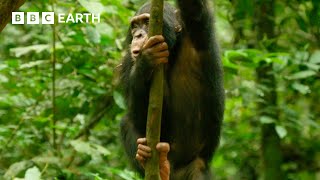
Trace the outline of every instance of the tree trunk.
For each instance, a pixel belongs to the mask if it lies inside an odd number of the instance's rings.
[[[282,154],[280,144],[280,139],[275,129],[275,122],[270,124],[262,124],[261,133],[262,133],[261,142],[263,165],[263,179],[268,180],[281,180],[285,179],[281,168],[282,162]],[[256,69],[257,75],[257,82],[261,85],[268,88],[264,89],[262,100],[258,104],[258,108],[259,116],[266,116],[278,120],[279,116],[276,108],[277,105],[276,81],[272,71],[273,64],[271,63],[268,64],[264,62]],[[259,0],[257,3],[257,11],[256,9],[257,17],[257,22],[256,26],[257,30],[257,47],[262,40],[265,36],[267,39],[271,39],[275,37],[274,32],[275,25],[274,22],[274,0]],[[275,44],[271,43],[267,48],[271,53],[275,48]]]
[[[2,31],[11,18],[11,13],[19,8],[25,1],[26,0],[1,0],[0,3],[0,32]]]
[[[162,110],[163,101],[164,77],[163,79],[164,74],[163,65],[160,65],[154,72],[153,79],[151,85],[149,97],[149,102],[146,132],[147,142],[148,146],[152,148],[152,157],[146,161],[145,172],[145,180],[160,180],[159,165],[159,154],[157,153],[156,146],[160,139],[161,124]],[[155,35],[162,35],[163,19],[163,0],[151,0],[151,13],[149,31],[148,36],[151,37]]]

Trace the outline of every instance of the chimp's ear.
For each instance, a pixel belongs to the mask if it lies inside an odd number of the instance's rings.
[[[175,10],[176,21],[175,28],[175,32],[181,32],[182,30],[182,24],[181,26],[182,22],[180,12],[180,10]]]

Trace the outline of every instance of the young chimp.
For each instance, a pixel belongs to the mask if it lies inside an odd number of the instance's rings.
[[[128,107],[128,112],[121,122],[121,138],[126,151],[136,169],[143,175],[144,160],[150,156],[150,148],[146,144],[146,124],[150,83],[155,66],[161,63],[165,63],[165,86],[161,133],[161,142],[157,146],[160,156],[160,170],[163,175],[170,171],[170,180],[176,180],[203,179],[207,180],[211,179],[209,163],[218,144],[224,108],[223,72],[213,25],[213,18],[207,0],[178,0],[179,11],[165,2],[163,36],[147,37],[150,3],[144,4],[132,19],[127,39],[128,49],[121,66],[121,80],[124,90]]]

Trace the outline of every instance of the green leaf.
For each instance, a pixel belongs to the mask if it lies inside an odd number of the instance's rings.
[[[302,94],[307,94],[311,92],[310,88],[308,88],[310,87],[296,82],[292,85],[293,89],[294,89],[298,91]]]
[[[122,109],[126,109],[125,101],[124,98],[119,92],[115,91],[114,90],[113,97],[117,105]]]
[[[9,82],[9,79],[5,76],[0,74],[0,81],[1,83],[5,83]]]
[[[14,177],[22,171],[26,169],[29,165],[29,168],[31,163],[30,161],[19,161],[21,162],[17,162],[13,164],[12,164],[6,172],[4,176],[5,179],[12,179],[10,178]]]
[[[87,154],[92,156],[103,155],[105,156],[111,154],[111,152],[107,149],[102,146],[95,144],[94,144],[80,140],[74,140],[69,143],[74,147],[74,148],[76,151]]]
[[[225,53],[225,57],[228,58],[230,62],[235,63],[247,63],[244,65],[252,66],[254,65],[251,59],[249,57],[248,59],[248,54],[246,52],[240,51],[234,51],[230,50],[232,51],[228,51]]]
[[[108,167],[107,170],[113,174],[114,174],[120,177],[125,180],[130,180],[134,179],[137,180],[141,179],[137,174],[137,173],[130,171],[126,169],[121,169]]]
[[[38,60],[36,61],[32,61],[28,63],[22,64],[20,67],[20,69],[26,69],[41,65],[42,64],[50,63],[50,60]]]
[[[97,144],[92,145],[96,148],[96,151],[105,156],[112,154],[111,153],[109,150],[104,147]]]
[[[315,51],[311,56],[310,59],[310,63],[311,63],[315,64],[320,63],[320,51],[319,50]]]
[[[79,3],[87,10],[91,13],[98,15],[96,14],[103,14],[101,13],[105,12],[104,6],[98,1],[94,0],[89,0],[91,1],[85,0],[78,0]]]
[[[8,68],[8,65],[4,64],[0,64],[0,71],[5,69]]]
[[[270,124],[275,122],[276,121],[272,118],[268,116],[261,116],[260,118],[260,122],[263,124]]]
[[[43,155],[45,156],[37,156],[33,158],[32,159],[33,162],[38,163],[48,164],[59,165],[57,166],[62,165],[59,163],[62,163],[58,157],[54,157]]]
[[[313,63],[305,63],[303,64],[307,66],[309,70],[312,70],[316,72],[320,70],[320,62],[319,64]]]
[[[19,47],[10,49],[10,53],[12,53],[17,57],[21,57],[21,56],[29,53],[33,51],[36,51],[34,52],[39,53],[45,50],[49,50],[50,49],[50,45],[45,44],[41,44],[39,45],[35,45],[24,47]]]
[[[307,119],[306,118],[306,123],[311,126],[317,129],[320,129],[320,123],[317,122],[317,120]]]
[[[71,141],[70,143],[74,148],[77,151],[82,153],[91,154],[92,148],[91,148],[89,143],[87,142],[86,142],[79,140],[73,140],[75,141]]]
[[[100,33],[96,30],[97,29],[91,26],[87,26],[86,29],[87,34],[89,41],[95,44],[99,44],[101,41],[101,37]]]
[[[105,35],[111,38],[112,36],[113,38],[114,31],[113,27],[112,27],[108,24],[104,23],[100,23],[96,25],[96,28],[97,32],[101,34],[101,35]]]
[[[276,131],[280,138],[284,138],[287,134],[287,133],[286,129],[282,126],[276,126]]]
[[[118,8],[116,6],[110,5],[108,7],[107,5],[105,9],[108,14],[117,14],[118,12]]]
[[[289,80],[303,79],[313,76],[317,74],[316,72],[309,70],[305,70],[307,71],[302,71],[294,74],[288,77]]]
[[[93,180],[105,180],[103,178],[99,177],[99,174],[92,174],[92,175],[95,179]]]
[[[25,176],[25,180],[40,180],[41,174],[41,173],[37,167],[33,167],[31,168],[30,168],[26,171]]]

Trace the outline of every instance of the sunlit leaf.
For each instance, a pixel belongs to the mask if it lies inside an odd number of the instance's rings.
[[[50,61],[48,60],[40,60],[36,61],[32,61],[28,63],[22,64],[20,67],[20,69],[26,69],[41,65],[42,64],[50,63]]]
[[[61,163],[59,158],[58,157],[48,156],[37,156],[31,160],[37,163],[52,164],[59,165]]]
[[[268,116],[261,116],[260,118],[260,122],[263,124],[268,124],[273,123],[276,121],[274,119]]]
[[[305,70],[307,71],[302,71],[294,74],[288,77],[288,79],[293,80],[299,79],[303,79],[313,76],[317,74],[316,72],[309,70]]]
[[[87,142],[86,142],[79,140],[74,140],[69,143],[74,147],[74,149],[77,151],[83,153],[90,154],[92,150],[92,148],[91,148],[89,143]]]
[[[11,48],[10,51],[10,53],[14,54],[14,56],[18,57],[22,57],[21,56],[29,53],[33,51],[37,53],[39,53],[45,50],[49,50],[50,49],[50,45],[46,44],[42,44],[38,45],[35,45],[24,47]]]
[[[308,88],[310,87],[296,82],[292,85],[293,88],[303,94],[306,94],[311,92],[310,88]]]
[[[100,23],[96,25],[96,29],[99,33],[103,35],[107,35],[108,37],[112,37],[114,32],[114,31],[113,27],[108,24],[104,23]]]
[[[277,134],[278,134],[280,138],[284,138],[287,134],[287,133],[286,129],[282,126],[276,126],[276,129],[275,127]]]
[[[97,29],[91,26],[87,26],[86,29],[87,34],[89,41],[95,44],[99,44],[101,41],[101,37],[100,33],[96,30]]]
[[[94,146],[97,151],[98,152],[103,155],[106,156],[111,154],[111,152],[107,149],[104,147],[97,144],[92,145]]]
[[[95,0],[87,1],[89,0],[78,0],[79,3],[87,10],[91,13],[98,15],[96,14],[103,14],[101,13],[105,12],[104,7],[99,1]]]
[[[110,5],[108,7],[107,5],[105,9],[108,14],[118,14],[118,8],[116,6]]]
[[[4,176],[6,178],[11,179],[9,178],[14,177],[22,171],[26,169],[29,165],[30,168],[31,162],[29,161],[20,161],[22,162],[17,162],[11,165],[9,168],[6,172]]]
[[[108,168],[108,171],[120,177],[125,180],[127,180],[140,179],[137,174],[137,173],[130,171],[127,169],[122,169],[112,168]]]
[[[312,70],[316,72],[320,70],[320,63],[303,63],[311,70]]]
[[[40,180],[41,174],[41,173],[37,167],[33,167],[31,168],[30,168],[26,171],[25,176],[25,180]]]
[[[125,109],[126,109],[125,101],[124,98],[119,92],[115,91],[114,90],[113,96],[116,103],[120,108]]]
[[[5,69],[9,66],[5,64],[0,64],[0,71]]]
[[[6,76],[0,74],[0,82],[7,83],[9,80]]]
[[[311,56],[310,59],[310,63],[315,63],[313,64],[320,63],[320,50],[315,51]]]
[[[88,142],[87,142],[80,140],[74,140],[69,143],[74,147],[74,148],[76,151],[87,154],[92,156],[101,154],[102,155],[107,155],[111,154],[111,152],[105,148],[99,145]]]

